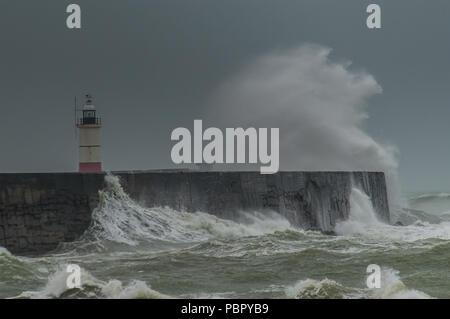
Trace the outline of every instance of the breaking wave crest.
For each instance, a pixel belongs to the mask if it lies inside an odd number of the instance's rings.
[[[105,177],[106,187],[100,193],[99,204],[93,213],[93,221],[84,238],[93,238],[97,240],[108,240],[133,246],[137,245],[143,240],[182,241],[190,241],[195,242],[207,240],[213,238],[235,238],[247,236],[257,236],[292,229],[290,223],[277,213],[263,214],[256,212],[240,212],[242,223],[222,219],[202,212],[190,213],[178,211],[165,207],[144,208],[132,200],[123,190],[118,177],[111,175]]]
[[[450,215],[450,194],[446,193],[436,193],[432,194],[425,194],[408,199],[408,204],[409,208],[415,211],[430,214],[435,217],[440,217],[441,219],[448,220],[448,216]]]
[[[285,289],[285,293],[288,298],[295,299],[342,299],[346,297],[350,294],[352,290],[347,288],[335,281],[326,278],[319,281],[318,280],[310,279],[301,280],[292,286],[290,286]]]
[[[59,298],[95,298],[118,299],[165,299],[173,297],[158,292],[147,285],[144,281],[136,280],[132,280],[129,284],[124,286],[120,280],[113,279],[106,282],[98,279],[93,276],[85,269],[81,268],[81,279],[82,287],[69,289],[67,285],[67,281],[69,274],[66,270],[67,265],[61,265],[56,272],[49,276],[47,283],[43,289],[36,291],[26,291],[15,297],[15,299],[36,299]]]
[[[388,268],[386,269],[382,269],[381,278],[381,287],[378,289],[371,289],[369,295],[371,298],[392,299],[428,299],[432,297],[418,290],[408,288],[403,282],[400,277],[400,272],[393,269]]]
[[[448,193],[433,193],[429,194],[422,194],[418,196],[412,198],[409,200],[421,201],[439,199],[444,198],[446,199],[450,199],[450,194]]]
[[[401,281],[398,271],[388,268],[384,268],[381,274],[381,287],[373,289],[348,287],[327,278],[320,280],[309,279],[301,280],[291,286],[286,287],[285,293],[288,298],[299,299],[345,299],[352,298],[375,299],[428,299],[432,297],[420,291],[414,289],[410,289]]]
[[[411,242],[422,241],[431,239],[450,240],[450,222],[446,221],[442,221],[434,224],[426,221],[418,220],[407,226],[395,226],[382,223],[377,219],[377,215],[372,205],[370,198],[362,191],[357,188],[353,188],[350,197],[350,215],[348,219],[337,224],[335,230],[338,235],[349,236],[361,236],[367,238],[375,239],[381,242],[386,241],[394,243],[397,242]]]

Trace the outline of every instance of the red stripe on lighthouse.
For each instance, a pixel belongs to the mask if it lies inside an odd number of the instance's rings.
[[[101,162],[95,162],[93,163],[79,163],[79,172],[100,172],[102,171],[102,167]]]

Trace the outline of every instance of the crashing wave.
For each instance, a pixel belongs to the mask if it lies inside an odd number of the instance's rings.
[[[369,294],[370,298],[387,299],[428,299],[432,297],[418,290],[408,288],[401,280],[399,274],[400,272],[393,269],[387,268],[382,270],[381,277],[381,287],[369,290]]]
[[[337,224],[334,231],[339,235],[348,236],[359,236],[374,239],[380,242],[413,242],[433,239],[450,240],[450,223],[445,221],[435,224],[425,221],[418,220],[407,226],[394,226],[383,223],[377,220],[376,214],[369,197],[363,192],[357,188],[353,188],[350,197],[350,215],[348,219]]]
[[[288,298],[299,299],[344,299],[351,298],[374,299],[428,299],[432,297],[418,290],[408,288],[401,280],[399,276],[399,271],[388,268],[383,268],[381,274],[381,283],[380,288],[369,289],[367,288],[357,288],[347,287],[333,280],[326,278],[322,280],[307,279],[299,281],[293,285],[285,288],[285,293]]]
[[[93,214],[93,222],[84,237],[99,240],[105,239],[129,245],[138,245],[140,241],[148,239],[168,241],[190,241],[195,242],[207,240],[211,238],[235,238],[247,236],[257,236],[292,229],[290,223],[284,218],[276,213],[266,214],[245,212],[241,213],[242,220],[246,223],[238,223],[230,220],[226,220],[201,212],[194,213],[180,212],[166,207],[144,208],[132,200],[123,190],[118,177],[111,175],[105,176],[106,188],[99,193],[100,197],[99,203]]]
[[[335,281],[326,278],[320,281],[312,279],[307,279],[299,281],[295,284],[286,288],[285,293],[288,298],[297,299],[340,299],[349,298],[352,291],[352,289],[347,288]]]
[[[138,280],[133,280],[126,286],[119,280],[114,279],[107,282],[97,279],[81,267],[81,282],[82,284],[80,288],[68,288],[67,283],[68,276],[71,274],[66,271],[67,265],[62,265],[57,271],[50,276],[44,288],[37,291],[26,291],[15,297],[15,299],[36,299],[59,298],[95,298],[118,299],[167,299],[173,297],[158,292],[150,288],[145,282]]]

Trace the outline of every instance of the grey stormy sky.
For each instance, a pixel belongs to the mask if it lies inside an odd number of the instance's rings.
[[[450,124],[450,64],[450,2],[446,0],[421,1],[417,0],[382,1],[284,0],[152,0],[146,1],[84,0],[68,1],[52,0],[30,1],[2,1],[0,8],[0,90],[1,94],[0,137],[0,172],[72,171],[77,169],[77,147],[73,125],[73,96],[91,92],[104,123],[102,130],[102,151],[104,166],[108,170],[161,168],[170,166],[170,132],[177,126],[192,127],[193,118],[203,118],[208,112],[210,98],[217,88],[262,55],[279,50],[288,50],[306,43],[315,43],[332,49],[331,61],[352,61],[351,69],[364,70],[375,78],[384,92],[368,99],[368,118],[363,129],[377,141],[397,145],[400,177],[404,191],[450,191]],[[65,27],[66,5],[76,3],[82,7],[82,30],[70,30]],[[382,30],[367,30],[365,8],[370,2],[382,6]]]

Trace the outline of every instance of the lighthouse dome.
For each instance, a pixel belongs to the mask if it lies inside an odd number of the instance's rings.
[[[95,110],[95,106],[91,104],[86,104],[83,106],[83,110]]]
[[[95,110],[95,106],[92,103],[92,101],[93,99],[91,94],[86,94],[85,96],[86,100],[85,104],[83,108],[83,110]]]

